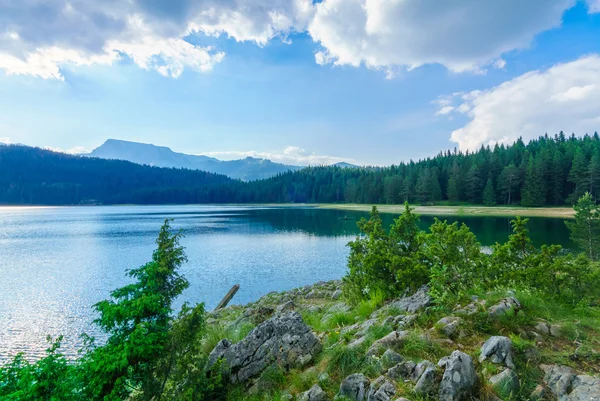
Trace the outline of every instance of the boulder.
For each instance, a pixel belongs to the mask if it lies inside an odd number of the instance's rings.
[[[323,391],[319,385],[315,384],[309,390],[298,395],[296,399],[298,401],[328,401],[327,394]]]
[[[399,347],[404,342],[407,337],[409,333],[406,331],[392,331],[392,332],[378,340],[373,343],[367,352],[366,356],[371,356],[378,355],[382,352],[388,349],[393,348]]]
[[[390,401],[392,396],[394,396],[396,392],[395,386],[388,380],[383,376],[381,376],[371,383],[369,390],[367,394],[367,401]]]
[[[489,383],[493,386],[498,389],[504,394],[510,394],[515,395],[519,392],[520,386],[519,378],[515,372],[512,369],[508,368],[501,372],[489,378]]]
[[[266,368],[274,363],[284,368],[288,368],[296,366],[304,366],[320,351],[322,347],[318,339],[297,312],[290,311],[274,317],[257,326],[239,343],[233,344],[227,339],[220,341],[210,354],[208,363],[210,367],[220,359],[225,360],[226,366],[230,370],[232,382],[244,382],[260,373]]]
[[[342,397],[345,397],[353,401],[362,401],[366,400],[367,392],[370,385],[370,382],[368,378],[362,374],[358,373],[349,376],[342,381],[338,395]]]
[[[401,298],[389,304],[389,308],[400,309],[398,310],[410,313],[414,313],[430,305],[433,299],[429,295],[429,288],[426,286],[422,286],[416,293],[410,296]]]
[[[600,401],[600,378],[587,375],[576,375],[569,367],[554,365],[541,365],[541,367],[546,373],[544,380],[548,388],[559,401]]]
[[[384,353],[380,359],[380,364],[382,369],[386,370],[402,362],[404,359],[401,355],[394,351],[390,349],[389,349],[384,352]]]
[[[546,391],[545,387],[541,385],[537,385],[528,398],[532,401],[537,401],[542,400],[544,397],[545,399]]]
[[[413,379],[416,366],[415,362],[411,361],[404,361],[389,369],[387,375],[391,378],[398,381],[402,380],[402,381],[406,380]]]
[[[481,348],[479,360],[481,363],[488,358],[492,363],[503,364],[507,367],[513,369],[515,368],[513,361],[513,348],[511,340],[509,338],[502,336],[493,336],[488,339]]]
[[[338,289],[339,290],[335,290],[332,294],[331,297],[333,300],[337,300],[341,298],[342,296],[342,291]]]
[[[513,311],[518,311],[521,307],[520,302],[514,297],[507,297],[498,303],[489,308],[488,311],[489,316],[493,318],[497,318],[505,315]]]
[[[470,399],[477,384],[477,374],[471,357],[463,352],[456,350],[448,357],[443,358],[438,362],[438,366],[445,369],[440,386],[439,393],[439,401],[460,401]]]
[[[438,329],[441,332],[448,337],[453,337],[458,334],[458,329],[462,322],[462,318],[452,316],[448,316],[441,319],[435,325]]]
[[[295,306],[294,302],[290,300],[278,306],[275,311],[276,314],[281,314],[295,309],[296,306]]]
[[[428,366],[419,377],[417,382],[413,390],[417,394],[423,397],[431,396],[436,393],[437,389],[436,372],[436,368],[431,363],[431,366]],[[415,370],[417,373],[418,367]]]

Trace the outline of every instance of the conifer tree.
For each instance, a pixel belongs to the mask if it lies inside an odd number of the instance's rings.
[[[483,194],[483,201],[484,205],[489,206],[495,206],[496,204],[496,194],[491,177],[490,176],[487,181]]]
[[[574,222],[565,222],[571,233],[571,238],[592,260],[596,260],[600,251],[600,211],[593,198],[589,192],[586,192],[577,202],[573,207],[576,213]]]

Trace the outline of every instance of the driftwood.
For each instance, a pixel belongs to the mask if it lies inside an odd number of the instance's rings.
[[[216,310],[226,307],[233,297],[237,292],[239,290],[240,286],[239,284],[235,284],[229,291],[217,306],[215,309]]]

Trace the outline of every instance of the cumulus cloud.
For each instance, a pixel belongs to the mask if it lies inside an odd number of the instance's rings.
[[[316,63],[358,66],[363,64],[371,68],[388,70],[398,65],[410,69],[431,63],[443,64],[451,70],[459,72],[468,70],[480,72],[482,67],[495,62],[497,67],[502,68],[505,63],[497,58],[508,51],[527,47],[537,33],[560,25],[563,12],[574,4],[575,0],[515,0],[493,1],[469,0],[446,1],[432,0],[326,0],[316,5],[316,13],[309,26],[308,30],[313,39],[321,44],[322,50],[316,53]]]
[[[234,160],[249,157],[266,159],[280,163],[294,165],[327,165],[342,162],[355,163],[355,160],[347,158],[334,156],[318,155],[296,146],[288,146],[279,152],[242,151],[227,151],[205,152],[201,154],[212,157],[224,160]]]
[[[11,142],[10,138],[6,137],[0,137],[0,144],[10,144]]]
[[[84,147],[82,146],[77,146],[70,148],[66,149],[58,147],[54,147],[46,146],[42,148],[48,150],[55,152],[70,154],[77,155],[90,153],[90,151]]]
[[[484,72],[487,66],[503,68],[506,62],[499,57],[505,52],[526,47],[537,33],[560,25],[563,12],[574,4],[576,0],[515,0],[493,1],[467,0],[444,1],[432,0],[242,0],[21,0],[17,1],[0,1],[0,68],[10,74],[26,74],[46,78],[62,79],[61,67],[99,64],[111,65],[126,55],[142,68],[155,70],[166,76],[177,77],[187,68],[198,71],[208,71],[223,59],[224,53],[216,49],[194,45],[189,40],[192,35],[225,36],[263,46],[276,37],[288,43],[291,32],[307,32],[319,46],[315,53],[315,61],[320,64],[361,66],[385,70],[389,79],[401,69],[411,69],[429,63],[441,64],[454,71]],[[600,11],[600,0],[588,0],[590,13]]]
[[[548,69],[530,72],[487,90],[456,94],[452,96],[458,106],[452,113],[462,113],[470,119],[466,125],[452,132],[451,140],[459,144],[460,150],[475,149],[483,145],[499,143],[512,143],[520,137],[529,140],[544,134],[556,134],[562,130],[568,133],[574,132],[578,134],[592,133],[600,128],[600,55],[593,54],[571,62],[557,64]]]

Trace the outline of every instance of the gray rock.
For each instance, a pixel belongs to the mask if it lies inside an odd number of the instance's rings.
[[[367,392],[370,385],[370,382],[368,378],[362,374],[358,373],[349,376],[341,382],[339,394],[337,395],[348,398],[354,401],[362,401],[366,400]]]
[[[443,333],[448,337],[454,337],[457,333],[460,326],[462,322],[462,318],[452,316],[448,316],[441,319],[436,323],[436,327]]]
[[[502,391],[502,393],[516,395],[520,388],[520,384],[519,379],[516,373],[511,369],[508,368],[503,371],[489,378],[489,383],[493,386]]]
[[[402,362],[404,359],[401,355],[390,349],[389,349],[385,351],[380,360],[381,367],[386,370]]]
[[[403,380],[407,380],[412,379],[415,371],[416,365],[413,361],[404,361],[389,369],[387,375],[391,378],[398,381]]]
[[[544,386],[540,385],[538,385],[532,392],[530,395],[529,399],[532,401],[536,401],[541,400],[545,397],[546,393],[546,390]]]
[[[305,365],[320,351],[322,347],[318,339],[304,322],[298,313],[291,311],[274,317],[262,323],[251,331],[243,340],[236,344],[232,344],[229,340],[225,339],[218,343],[209,356],[208,365],[212,366],[218,359],[225,359],[227,368],[231,371],[231,382],[243,382],[259,374],[267,367],[275,363],[285,368]]]
[[[553,337],[560,337],[562,334],[562,326],[557,324],[552,324],[554,325],[550,325],[550,335]]]
[[[317,380],[321,383],[325,383],[329,381],[329,375],[327,372],[323,372],[318,375]]]
[[[430,396],[436,393],[437,389],[436,372],[435,366],[428,366],[425,370],[420,376],[413,390],[417,394],[421,396]]]
[[[587,375],[576,375],[570,368],[556,365],[541,365],[541,367],[546,373],[544,380],[550,390],[559,401],[600,401],[600,378]]]
[[[360,337],[348,343],[347,348],[352,349],[356,349],[361,347],[365,344],[366,338],[367,337]]]
[[[460,351],[455,351],[448,357],[442,358],[437,365],[445,369],[440,386],[439,393],[439,401],[460,401],[469,399],[472,395],[477,383],[477,374],[471,357]]]
[[[395,400],[393,401],[411,401],[406,398],[402,397],[401,397],[399,398],[398,398]]]
[[[275,311],[276,314],[281,314],[295,309],[295,305],[293,301],[288,301],[278,306]]]
[[[395,327],[399,329],[403,329],[412,325],[417,318],[417,314],[410,314],[406,315],[401,315],[396,317],[393,322]]]
[[[505,315],[512,311],[518,311],[521,307],[520,302],[514,297],[508,297],[499,302],[498,304],[494,305],[488,309],[488,313],[490,317],[497,318]]]
[[[405,312],[414,313],[430,305],[433,299],[428,295],[429,288],[426,286],[422,286],[416,293],[411,296],[404,297],[391,303],[388,307],[398,309]]]
[[[503,364],[507,367],[514,369],[515,367],[513,361],[513,348],[511,340],[509,338],[501,336],[493,336],[488,339],[481,348],[481,353],[479,359],[480,363],[487,359],[489,359],[492,363]]]
[[[540,322],[536,324],[535,329],[539,334],[545,335],[549,335],[550,333],[550,327],[547,323],[543,322]]]
[[[416,365],[413,371],[411,378],[413,381],[417,382],[427,369],[432,368],[436,371],[436,365],[429,361],[425,360],[423,360]]]
[[[483,310],[484,305],[486,301],[480,301],[476,299],[470,303],[463,307],[459,307],[453,311],[455,314],[464,315],[470,316],[475,314],[481,310]]]
[[[294,397],[290,394],[289,393],[285,393],[280,396],[280,399],[283,401],[292,401]]]
[[[392,396],[395,395],[396,391],[395,386],[388,380],[383,376],[381,376],[371,383],[369,390],[367,394],[367,401],[390,401]]]
[[[340,299],[342,295],[342,291],[338,289],[333,292],[331,296],[332,299],[336,300]]]
[[[315,384],[307,391],[298,395],[297,397],[297,401],[328,401],[327,394],[323,391],[319,385]]]
[[[409,333],[406,331],[392,331],[392,332],[378,340],[373,343],[365,355],[370,356],[378,355],[385,350],[401,346],[407,337]]]
[[[339,302],[330,307],[327,311],[322,318],[322,322],[327,323],[335,314],[348,312],[352,309],[351,308],[350,306],[342,302]]]

